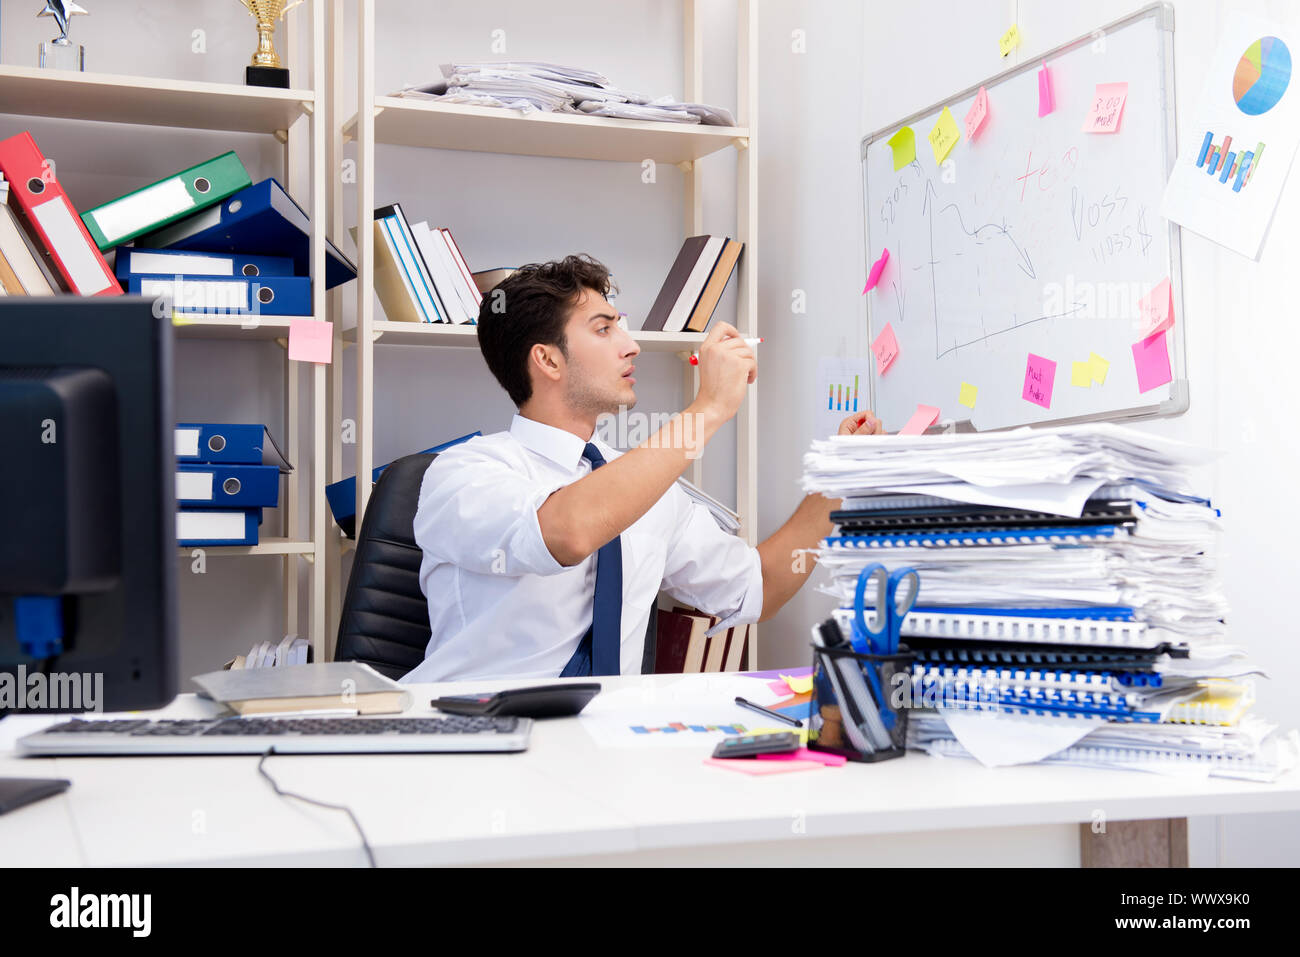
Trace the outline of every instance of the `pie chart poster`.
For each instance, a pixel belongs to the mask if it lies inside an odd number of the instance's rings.
[[[1300,65],[1300,38],[1293,29],[1265,20],[1230,13],[1225,16],[1216,53],[1208,63],[1179,62],[1178,70],[1204,74],[1204,85],[1194,113],[1181,115],[1179,125],[1181,148],[1163,198],[1161,213],[1167,218],[1252,260],[1258,258],[1300,139],[1300,79],[1294,72]]]

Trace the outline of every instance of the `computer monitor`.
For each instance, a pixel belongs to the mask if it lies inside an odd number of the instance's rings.
[[[175,470],[173,456],[171,317],[156,318],[151,298],[0,297],[0,500],[7,515],[0,516],[0,713],[149,710],[169,703],[177,693]]]

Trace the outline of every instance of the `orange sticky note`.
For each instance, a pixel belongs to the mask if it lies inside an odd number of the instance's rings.
[[[942,164],[960,138],[960,132],[955,120],[949,108],[945,105],[935,125],[928,135],[928,140],[932,148],[936,164]]]
[[[294,319],[290,321],[288,356],[290,360],[329,364],[332,359],[332,322],[307,319]]]
[[[1170,362],[1167,346],[1166,333],[1162,331],[1152,336],[1133,344],[1132,349],[1137,375],[1139,392],[1143,393],[1170,382],[1172,378]]]
[[[988,96],[985,87],[981,86],[965,118],[966,135],[968,139],[973,139],[982,127],[988,115]]]
[[[1170,328],[1174,323],[1171,280],[1166,276],[1158,285],[1139,301],[1139,336],[1145,339]]]
[[[906,425],[899,431],[898,435],[922,435],[926,429],[936,421],[940,413],[940,408],[918,404],[916,411]]]
[[[1128,90],[1128,82],[1098,84],[1087,116],[1081,131],[1089,133],[1115,133],[1119,128]]]
[[[882,374],[889,368],[899,353],[899,346],[891,324],[887,323],[885,327],[872,344],[872,349],[877,361],[877,373]]]

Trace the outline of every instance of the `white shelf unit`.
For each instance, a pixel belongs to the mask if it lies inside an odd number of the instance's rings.
[[[334,126],[332,166],[338,168],[345,138],[357,141],[357,216],[364,219],[375,207],[375,146],[381,144],[639,164],[647,158],[678,166],[685,174],[683,237],[703,233],[703,179],[698,159],[722,150],[735,150],[738,218],[733,236],[746,245],[738,269],[737,326],[745,336],[758,336],[757,285],[757,158],[755,136],[757,113],[757,0],[737,0],[737,127],[692,126],[546,113],[522,115],[514,111],[424,101],[375,94],[375,0],[358,0],[355,40],[358,49],[357,102],[364,106],[343,124]],[[335,345],[352,344],[356,369],[355,475],[368,477],[374,465],[374,404],[376,345],[478,348],[475,327],[383,321],[375,319],[373,230],[358,229],[357,326],[338,339]],[[757,438],[756,393],[753,389],[737,416],[737,510],[742,518],[741,536],[751,545],[756,544]],[[683,97],[686,102],[702,101],[703,47],[695,0],[683,0],[685,71]],[[683,359],[703,341],[704,334],[633,332],[643,350],[679,353]],[[332,64],[342,63],[343,2],[334,0],[331,26]],[[329,602],[331,628],[336,632],[343,580],[331,573]],[[695,398],[699,375],[683,361],[682,390],[683,406]],[[356,526],[359,531],[370,492],[369,481],[357,481]],[[341,442],[335,433],[330,455],[332,480],[341,477]],[[346,546],[337,531],[331,536],[330,566],[337,569]],[[342,373],[334,369],[331,410],[341,409]],[[340,239],[341,189],[336,183],[332,237]],[[686,477],[699,485],[702,463],[696,459]],[[757,661],[757,629],[751,629],[750,665]],[[341,80],[335,76],[333,88],[337,94]]]
[[[325,122],[316,116],[316,95],[311,89],[272,89],[230,84],[111,74],[66,72],[0,64],[0,113],[142,126],[266,134],[286,145],[285,168],[301,188],[302,175],[294,176],[288,148],[290,133],[301,120],[310,124],[306,170],[312,210],[325,210]],[[324,475],[326,379],[321,365],[310,372],[311,400],[306,415],[299,407],[299,362],[289,362],[285,348],[286,431],[284,450],[295,467],[280,507],[289,536],[262,536],[257,546],[208,546],[202,552],[212,557],[279,556],[284,566],[284,631],[299,632],[299,563],[305,559],[312,567],[308,592],[309,637],[318,657],[325,652],[325,527]],[[288,321],[277,317],[226,317],[198,322],[182,321],[173,326],[177,340],[277,340],[287,348]],[[325,77],[324,46],[326,11],[325,0],[314,0],[310,19],[313,77]],[[312,276],[324,277],[325,255],[323,216],[313,217]],[[323,281],[313,282],[313,315],[322,320],[326,317]],[[304,420],[310,424],[312,459],[305,459],[299,436]],[[191,557],[195,549],[178,547],[178,560]],[[301,537],[304,520],[310,530]]]

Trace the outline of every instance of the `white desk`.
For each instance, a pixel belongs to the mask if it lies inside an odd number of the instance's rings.
[[[266,766],[283,788],[354,809],[381,865],[511,864],[634,864],[1079,865],[1079,822],[1091,822],[1099,810],[1109,821],[1300,810],[1300,770],[1271,785],[1218,779],[1196,781],[1142,773],[1033,766],[988,770],[973,762],[915,754],[893,761],[755,778],[703,765],[707,750],[619,750],[598,748],[576,718],[538,722],[529,752],[511,755],[273,756]],[[257,757],[20,759],[13,754],[12,740],[49,720],[23,716],[0,720],[0,776],[64,777],[74,784],[63,794],[0,816],[0,865],[363,865],[358,837],[345,814],[278,797],[256,771]],[[180,717],[210,714],[212,705],[187,694],[157,716]],[[481,689],[480,683],[414,686],[419,714],[435,694]],[[601,679],[610,688],[680,677]]]

